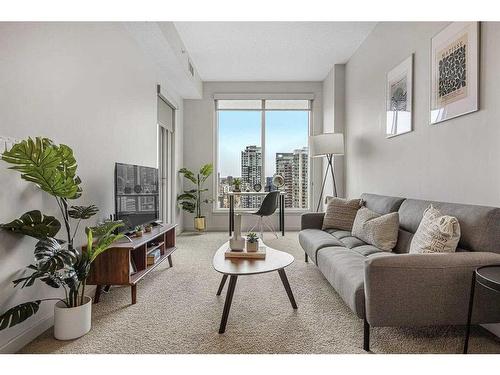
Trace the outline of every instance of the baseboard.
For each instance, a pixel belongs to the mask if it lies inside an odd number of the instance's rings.
[[[17,352],[33,340],[52,326],[53,326],[53,315],[49,315],[43,319],[33,326],[27,329],[12,339],[0,348],[0,354],[12,354]]]

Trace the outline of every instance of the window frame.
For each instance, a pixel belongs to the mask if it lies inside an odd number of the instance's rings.
[[[213,192],[212,196],[213,200],[212,209],[212,213],[227,214],[230,208],[224,208],[218,207],[218,187],[219,180],[218,176],[219,172],[218,168],[219,156],[219,111],[261,111],[261,139],[262,161],[262,166],[261,185],[266,187],[266,175],[265,171],[266,165],[266,136],[265,132],[266,128],[266,112],[279,111],[309,111],[308,122],[308,135],[307,146],[310,151],[309,137],[313,134],[313,114],[314,98],[308,94],[303,95],[297,94],[292,97],[288,97],[285,93],[283,97],[279,96],[266,97],[265,95],[257,97],[254,95],[239,97],[241,96],[230,97],[226,96],[220,97],[214,96],[213,108],[214,112],[213,116],[214,142],[214,149],[213,153],[214,167]],[[261,100],[261,108],[257,109],[218,109],[218,100],[249,100],[247,99]],[[266,109],[266,100],[304,100],[309,102],[308,109],[276,109],[278,108]],[[307,199],[308,203],[308,208],[286,208],[286,213],[299,213],[310,212],[312,200],[313,176],[312,159],[308,157],[308,195]],[[250,212],[255,211],[255,208],[235,208],[234,212]]]

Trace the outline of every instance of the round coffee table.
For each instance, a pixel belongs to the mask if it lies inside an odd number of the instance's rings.
[[[468,319],[467,322],[463,353],[467,355],[468,349],[468,345],[470,333],[471,321],[474,303],[474,296],[477,283],[478,284],[487,289],[495,292],[500,293],[500,265],[489,265],[477,268],[474,272],[472,276],[472,282],[469,301]]]
[[[229,242],[224,243],[215,254],[213,260],[213,266],[215,270],[223,275],[217,294],[219,296],[223,289],[226,281],[229,275],[229,283],[219,330],[219,333],[224,333],[235,289],[237,278],[240,276],[260,274],[277,271],[285,288],[293,309],[298,309],[284,269],[294,261],[294,257],[287,253],[272,248],[264,244],[259,240],[261,246],[266,246],[266,259],[260,259],[225,258],[224,254],[229,247]]]

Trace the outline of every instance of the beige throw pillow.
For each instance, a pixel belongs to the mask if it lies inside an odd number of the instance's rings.
[[[381,215],[364,207],[359,209],[355,218],[352,230],[352,235],[384,251],[390,252],[395,247],[398,238],[399,220],[399,215],[397,212]]]
[[[431,205],[424,211],[423,217],[415,234],[410,245],[409,253],[444,253],[455,252],[460,238],[460,226],[457,218],[450,216],[440,214],[442,213]]]
[[[349,200],[332,197],[327,197],[327,206],[323,222],[322,229],[337,229],[351,231],[355,216],[361,204],[361,199],[355,199]]]

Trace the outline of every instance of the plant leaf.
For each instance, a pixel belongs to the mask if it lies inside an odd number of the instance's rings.
[[[196,204],[192,202],[188,201],[182,201],[180,202],[179,203],[180,207],[184,210],[191,213],[195,213],[194,212],[196,208]]]
[[[201,167],[200,172],[201,175],[203,176],[201,180],[203,183],[213,172],[213,165],[211,164],[205,164],[205,165]]]
[[[80,179],[75,175],[76,171],[76,161],[70,148],[64,145],[57,146],[53,144],[51,140],[47,138],[38,137],[34,140],[29,138],[14,145],[9,151],[5,151],[2,155],[2,159],[8,163],[13,164],[9,169],[20,171],[22,179],[34,183],[43,190],[52,195],[58,197],[72,199],[78,198],[81,194]]]
[[[197,180],[193,172],[189,170],[186,168],[181,168],[179,171],[179,173],[183,174],[185,178],[186,178],[195,184],[197,184]]]
[[[88,206],[71,206],[71,208],[68,212],[69,216],[74,219],[88,219],[96,214],[99,210],[95,205],[92,205]]]
[[[112,232],[116,229],[124,226],[123,222],[120,220],[116,221],[107,221],[102,224],[92,227],[86,227],[85,231],[86,233],[87,235],[91,230],[94,237],[99,237]]]
[[[178,201],[182,201],[187,200],[187,201],[196,200],[196,196],[194,194],[188,193],[182,193],[184,194],[180,194],[177,198]]]
[[[35,301],[29,302],[21,304],[10,309],[0,316],[0,331],[6,328],[14,326],[26,320],[37,313],[41,302],[39,299]]]
[[[37,261],[39,271],[44,272],[52,273],[67,266],[70,267],[75,263],[77,258],[76,253],[72,250],[62,248],[60,243],[56,239],[49,237],[42,239],[35,245],[34,255]]]
[[[61,227],[61,224],[55,217],[42,214],[39,210],[35,210],[24,213],[19,219],[12,220],[12,222],[0,225],[1,228],[33,237],[39,239],[47,237],[54,237],[59,231]]]
[[[120,221],[111,221],[96,227],[90,227],[86,228],[87,235],[88,239],[88,243],[91,243],[90,250],[87,246],[87,255],[89,264],[93,262],[96,257],[108,249],[110,245],[119,239],[123,237],[123,233],[116,234],[112,234],[116,229],[123,226],[123,223]],[[93,237],[98,237],[94,244]]]

